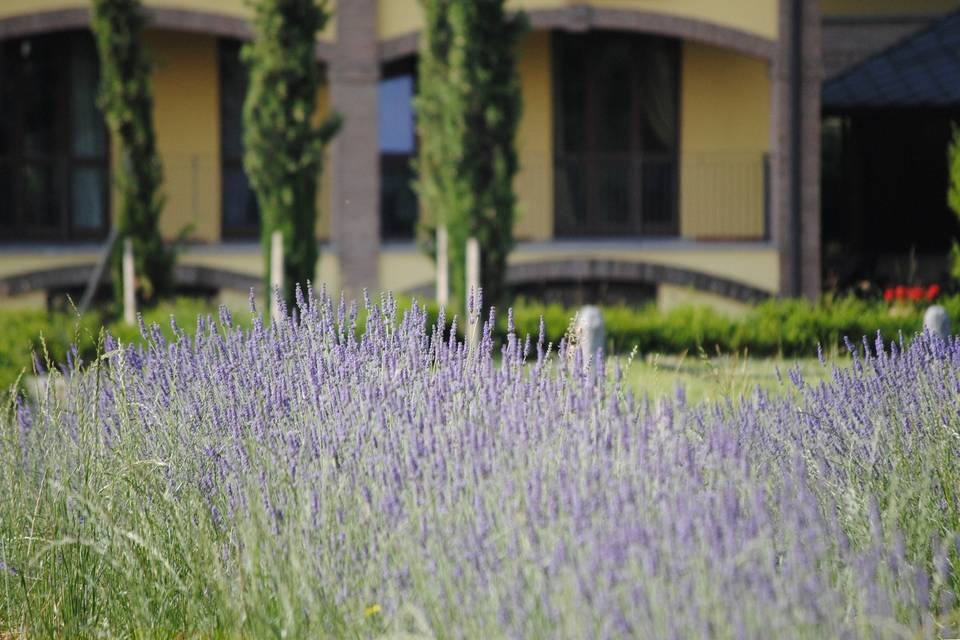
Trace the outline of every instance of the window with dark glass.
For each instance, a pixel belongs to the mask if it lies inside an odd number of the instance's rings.
[[[259,235],[260,221],[256,197],[243,168],[243,123],[242,112],[248,84],[248,72],[240,56],[241,45],[239,41],[223,39],[219,44],[219,66],[222,187],[221,191],[222,213],[222,234],[224,238],[255,238]]]
[[[99,64],[91,36],[85,32],[66,32],[8,40],[0,43],[0,239],[35,239],[52,240],[93,239],[103,237],[109,224],[109,146],[104,119],[96,104]]]
[[[679,49],[676,40],[637,34],[598,31],[584,34],[554,34],[555,176],[555,232],[557,236],[611,235],[658,236],[677,234],[678,149],[678,85]]]
[[[384,239],[410,239],[414,237],[418,213],[418,201],[412,185],[415,176],[411,164],[416,151],[415,120],[413,102],[415,91],[415,62],[413,57],[385,66],[379,86],[379,140],[381,171],[381,234]]]

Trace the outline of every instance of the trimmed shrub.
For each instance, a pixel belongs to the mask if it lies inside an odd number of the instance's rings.
[[[910,337],[922,329],[923,307],[902,307],[895,311],[884,304],[847,297],[838,299],[826,298],[815,304],[804,300],[770,300],[754,307],[745,316],[735,319],[706,307],[683,307],[663,313],[652,306],[637,308],[622,306],[603,307],[608,352],[625,354],[630,352],[674,354],[704,350],[707,354],[745,352],[753,356],[814,357],[819,345],[826,353],[845,350],[845,337],[857,344],[865,336],[872,341],[878,332],[888,341]],[[92,314],[81,321],[70,315],[30,311],[0,312],[0,390],[12,384],[22,370],[31,373],[34,352],[42,360],[41,334],[52,362],[65,363],[69,354],[88,362],[94,357],[101,325],[106,327],[124,343],[142,343],[139,330]],[[519,300],[512,310],[517,335],[537,337],[542,316],[545,326],[545,340],[558,346],[569,329],[576,310],[555,304],[543,305]],[[214,307],[199,300],[181,299],[173,303],[165,303],[143,314],[147,322],[158,322],[170,338],[170,317],[176,318],[187,335],[194,334],[197,314],[220,315]],[[960,295],[939,300],[954,320],[960,318]],[[507,332],[507,313],[497,309],[495,339],[502,343]],[[423,305],[430,327],[437,323],[440,310],[434,302]],[[366,313],[362,306],[357,309],[357,338],[365,325]],[[411,299],[400,297],[394,301],[400,311],[411,308]],[[444,322],[448,329],[454,317],[447,313]],[[458,319],[458,329],[462,331],[463,321]]]
[[[508,15],[504,0],[421,0],[426,24],[419,60],[419,88],[416,102],[420,148],[416,166],[419,177],[417,191],[426,212],[435,225],[445,225],[449,235],[449,265],[452,300],[461,307],[466,300],[465,265],[467,239],[475,236],[481,248],[480,272],[484,298],[494,304],[502,302],[507,256],[514,246],[513,231],[516,209],[513,181],[519,166],[514,141],[521,113],[521,94],[517,69],[517,42],[527,25],[524,14]],[[435,229],[425,225],[424,234],[431,238]]]
[[[141,301],[153,303],[159,298],[172,294],[174,289],[173,270],[177,248],[165,246],[159,227],[159,220],[164,204],[162,192],[163,170],[157,149],[153,120],[152,67],[144,39],[147,20],[140,0],[94,0],[91,15],[91,28],[94,34],[101,66],[101,77],[99,101],[113,136],[119,142],[120,156],[115,179],[119,192],[119,211],[117,217],[119,236],[113,255],[114,283],[121,283],[122,239],[132,239],[137,281],[137,294]],[[121,294],[121,286],[114,286],[119,301]]]
[[[270,288],[271,238],[274,231],[281,230],[283,242],[284,301],[293,308],[297,283],[304,285],[314,279],[318,253],[315,229],[317,217],[316,198],[325,147],[340,127],[340,117],[334,113],[318,126],[314,121],[317,93],[323,77],[315,56],[316,37],[329,18],[327,3],[313,0],[258,0],[254,5],[254,40],[243,48],[243,57],[250,65],[250,83],[243,110],[244,136],[244,168],[256,193],[261,217],[261,240],[265,263],[265,285]],[[271,294],[267,299],[268,307],[274,302]]]

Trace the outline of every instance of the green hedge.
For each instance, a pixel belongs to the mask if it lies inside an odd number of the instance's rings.
[[[819,343],[827,351],[842,349],[844,336],[858,342],[864,335],[873,338],[879,330],[887,340],[895,340],[901,332],[907,337],[921,329],[924,306],[892,308],[886,304],[849,297],[836,299],[827,297],[815,304],[802,300],[772,300],[759,304],[740,317],[734,318],[706,307],[688,307],[662,312],[651,306],[639,309],[620,306],[603,308],[608,349],[613,352],[628,352],[635,347],[641,352],[677,353],[702,349],[708,352],[746,352],[756,355],[810,356],[815,354]],[[556,343],[563,337],[575,310],[564,309],[558,305],[524,305],[515,308],[514,319],[519,333],[537,334],[541,314],[545,319],[549,341]],[[952,319],[960,317],[960,296],[939,300],[947,309]],[[502,316],[498,322],[501,332],[505,330],[506,319]]]
[[[34,353],[44,367],[48,358],[51,363],[64,363],[71,347],[76,346],[79,357],[88,363],[96,356],[100,331],[103,326],[123,342],[141,341],[139,328],[112,321],[98,314],[88,314],[81,319],[75,315],[32,310],[0,311],[0,391],[8,389],[20,375],[32,375],[34,371]],[[195,329],[197,315],[217,312],[216,307],[198,300],[186,298],[173,303],[162,303],[144,313],[145,322],[159,324],[167,336],[171,337],[170,316],[176,316],[179,325],[190,333]]]
[[[815,303],[804,300],[772,299],[748,309],[743,315],[734,317],[707,307],[682,307],[666,312],[659,311],[653,304],[644,307],[612,306],[601,307],[605,322],[607,349],[614,353],[627,353],[636,347],[640,353],[679,353],[703,350],[709,353],[746,353],[759,356],[815,356],[819,344],[826,352],[846,350],[843,341],[846,336],[858,344],[864,335],[873,340],[879,330],[887,341],[896,340],[901,333],[907,338],[921,329],[925,305],[891,307],[888,303],[849,297],[834,298],[828,296]],[[554,304],[546,305],[519,300],[513,307],[516,331],[522,337],[528,334],[535,340],[539,331],[540,317],[544,319],[548,340],[556,346],[568,331],[577,310]],[[945,306],[951,318],[960,319],[960,296],[941,298],[937,303]],[[497,310],[497,335],[501,340],[506,333],[507,313]],[[438,311],[435,304],[428,302],[429,322],[434,324]],[[400,299],[400,308],[409,306],[410,300]],[[462,319],[457,322],[462,333]]]
[[[635,346],[641,353],[677,353],[703,350],[710,354],[738,352],[759,356],[813,356],[819,343],[825,351],[842,350],[844,336],[858,342],[864,335],[873,338],[879,329],[886,340],[895,340],[901,332],[907,337],[921,329],[924,306],[891,308],[888,304],[851,298],[825,298],[816,304],[801,300],[769,300],[735,318],[705,307],[686,307],[663,313],[652,306],[640,308],[616,306],[602,308],[606,326],[608,351],[616,353],[630,352]],[[81,320],[66,314],[50,314],[40,311],[0,311],[0,389],[8,388],[22,372],[32,374],[33,353],[42,354],[41,337],[53,362],[63,362],[71,345],[77,345],[80,357],[89,362],[95,355],[100,328],[104,325],[123,342],[140,341],[139,330],[92,315]],[[513,312],[518,334],[536,338],[541,315],[545,321],[548,341],[558,344],[570,325],[575,309],[519,301]],[[145,314],[146,323],[158,323],[169,338],[171,314],[188,334],[193,332],[198,314],[217,314],[213,305],[192,299],[181,299],[175,304],[163,304]],[[960,295],[939,300],[954,320],[960,318]],[[497,335],[502,338],[506,330],[506,312],[499,312],[497,319]],[[434,323],[439,309],[428,303],[429,321]],[[249,315],[235,314],[237,321],[247,324]],[[409,299],[399,299],[398,306],[405,309],[410,303]],[[357,322],[362,329],[364,319],[362,312]]]

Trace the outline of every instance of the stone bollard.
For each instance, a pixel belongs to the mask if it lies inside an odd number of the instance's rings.
[[[132,326],[136,323],[136,294],[135,265],[132,241],[129,237],[124,239],[122,259],[122,285],[124,320],[127,325]]]
[[[933,305],[926,310],[924,317],[924,327],[930,334],[934,334],[945,339],[951,334],[951,325],[949,316],[945,308],[939,305]]]
[[[592,363],[598,350],[603,351],[605,339],[605,330],[603,317],[599,307],[588,305],[581,308],[577,315],[575,329],[578,342],[585,363]]]

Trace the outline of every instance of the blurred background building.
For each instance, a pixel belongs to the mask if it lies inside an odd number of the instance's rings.
[[[946,206],[946,146],[960,96],[960,21],[955,0],[516,0],[511,6],[527,11],[532,26],[519,45],[524,111],[517,142],[522,169],[516,181],[519,213],[509,279],[517,294],[574,302],[656,299],[663,306],[693,301],[724,305],[776,294],[817,296],[825,285],[846,287],[864,278],[893,278],[909,268],[935,276],[958,226]],[[99,70],[85,0],[0,0],[0,291],[5,303],[42,304],[48,292],[81,288],[109,231],[112,212],[111,167],[118,161],[95,101]],[[414,241],[418,208],[409,161],[417,149],[413,104],[422,13],[417,0],[341,0],[330,2],[335,16],[316,46],[328,82],[319,95],[320,110],[338,109],[346,120],[324,168],[317,239],[323,244],[317,279],[335,290],[344,285],[429,294],[434,278],[432,263]],[[190,243],[177,271],[186,288],[240,292],[261,282],[257,205],[243,172],[241,110],[247,84],[239,49],[251,33],[244,0],[145,0],[153,21],[147,37],[155,63],[155,124],[166,175],[163,229],[170,235],[190,224]]]

